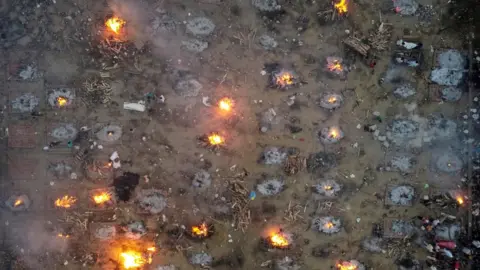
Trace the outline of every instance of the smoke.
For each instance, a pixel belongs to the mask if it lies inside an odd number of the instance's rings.
[[[68,243],[69,239],[60,237],[58,236],[59,232],[56,232],[52,223],[44,220],[38,220],[37,216],[35,220],[22,217],[20,220],[15,220],[15,217],[10,218],[5,218],[4,229],[4,249],[10,250],[17,259],[32,269],[39,269],[44,260],[42,258],[50,257],[55,254],[64,254],[68,247]],[[13,222],[9,222],[8,220],[14,220]]]

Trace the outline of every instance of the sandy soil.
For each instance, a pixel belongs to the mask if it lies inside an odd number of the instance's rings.
[[[261,263],[289,256],[303,269],[330,269],[338,259],[355,259],[374,269],[389,269],[401,254],[411,250],[421,259],[416,247],[399,245],[397,249],[388,249],[387,253],[373,254],[361,249],[361,240],[371,235],[374,223],[383,225],[385,218],[409,219],[430,212],[417,202],[413,207],[390,207],[384,203],[387,184],[407,183],[415,187],[419,197],[438,184],[429,169],[432,148],[414,152],[418,161],[412,172],[406,175],[376,170],[390,153],[409,150],[385,145],[363,129],[364,125],[376,124],[383,135],[388,123],[399,115],[410,115],[404,104],[417,103],[415,114],[423,117],[439,112],[455,121],[465,109],[465,96],[457,103],[438,102],[429,95],[428,78],[434,51],[441,48],[462,48],[458,41],[434,34],[440,26],[439,16],[445,1],[419,1],[424,5],[433,5],[434,14],[430,24],[424,24],[418,16],[404,17],[394,13],[390,1],[350,1],[347,16],[320,24],[317,13],[332,8],[328,1],[281,1],[285,13],[269,18],[260,14],[248,0],[162,1],[119,1],[107,2],[76,0],[72,1],[40,1],[38,7],[29,5],[34,15],[25,18],[28,33],[40,32],[29,40],[20,39],[4,50],[6,71],[26,51],[33,52],[43,75],[31,89],[45,91],[61,85],[76,88],[75,108],[60,111],[49,109],[44,95],[39,110],[43,115],[33,118],[28,114],[14,114],[6,109],[3,115],[4,126],[23,121],[36,128],[36,145],[29,149],[8,148],[6,163],[12,164],[15,157],[20,157],[19,166],[26,166],[23,158],[31,157],[36,167],[26,176],[12,177],[12,165],[4,175],[2,191],[7,199],[14,190],[26,191],[33,199],[33,205],[27,213],[12,213],[2,210],[5,245],[31,269],[115,269],[115,257],[110,250],[118,244],[101,242],[90,237],[92,224],[103,222],[122,224],[136,220],[144,220],[149,232],[144,238],[156,242],[158,250],[149,269],[172,263],[182,270],[195,269],[187,260],[189,253],[204,251],[217,259],[226,256],[233,259],[230,265],[220,265],[215,269],[262,269]],[[168,200],[167,207],[158,215],[139,214],[135,202],[121,202],[111,211],[89,211],[84,201],[77,209],[58,211],[52,208],[50,199],[71,190],[81,198],[87,190],[110,186],[114,177],[101,181],[91,181],[82,169],[83,159],[72,164],[77,179],[58,179],[45,172],[51,159],[69,160],[79,155],[78,149],[42,150],[50,142],[47,136],[52,122],[75,123],[76,128],[108,123],[122,126],[122,137],[110,145],[99,141],[91,132],[88,136],[104,148],[92,150],[90,155],[104,161],[116,150],[123,165],[113,173],[118,176],[127,171],[141,175],[136,192],[150,187],[163,190]],[[420,71],[410,71],[417,84],[415,97],[406,101],[398,99],[378,82],[390,64],[395,41],[403,35],[418,36],[423,44],[424,61]],[[245,231],[239,230],[230,217],[222,218],[214,213],[212,205],[232,206],[228,182],[244,171],[249,173],[240,179],[248,192],[253,190],[264,174],[283,175],[287,187],[280,194],[268,197],[257,192],[256,198],[248,202],[251,219]],[[303,158],[318,151],[333,152],[337,158],[336,167],[316,175],[305,170],[287,177],[280,166],[259,165],[258,160],[265,146],[295,147]],[[128,55],[118,61],[118,67],[107,70],[101,68],[101,59],[94,54],[96,44],[103,39],[103,22],[111,13],[127,20],[125,37],[138,49],[135,56]],[[350,35],[368,36],[369,31],[377,29],[380,21],[392,27],[392,37],[385,50],[377,54],[376,66],[373,71],[360,57],[346,52],[342,40]],[[112,88],[111,101],[104,105],[87,106],[80,97],[85,95],[85,81],[106,71],[110,76],[104,79]],[[268,75],[261,75],[267,63],[279,63],[296,73],[302,82],[288,90],[270,89]],[[167,231],[177,225],[189,226],[202,220],[215,226],[215,235],[203,241],[194,241],[185,237],[174,239]],[[265,251],[259,248],[260,237],[273,228],[282,228],[295,236],[290,250]],[[179,70],[188,70],[203,86],[196,96],[184,97],[175,92],[173,85]],[[340,195],[332,200],[316,200],[310,187],[324,179],[333,179],[345,186]],[[343,224],[340,233],[329,235],[315,232],[309,227],[315,216],[331,215],[340,218]],[[186,32],[186,22],[198,16],[210,18],[216,27],[211,35],[196,37]],[[350,70],[346,80],[332,77],[325,70],[327,56],[341,56]],[[317,101],[325,91],[343,94],[344,102],[341,108],[331,112],[318,107]],[[217,151],[199,146],[197,137],[216,131],[226,137],[225,147]],[[337,144],[323,145],[317,135],[319,129],[338,125],[346,136]],[[27,89],[25,81],[17,82],[7,71],[2,78],[5,108],[17,89]],[[123,102],[143,100],[149,93],[157,97],[164,96],[165,102],[154,101],[147,104],[147,112],[135,112],[122,109]],[[275,109],[279,121],[266,134],[260,131],[258,115],[271,108]],[[202,168],[212,175],[212,185],[202,192],[192,187],[192,176]],[[208,42],[208,48],[198,53],[188,52],[181,44],[192,37]],[[214,101],[227,96],[236,101],[230,116],[219,112]],[[69,227],[74,228],[70,239],[59,239],[44,227]],[[4,15],[13,18],[22,17],[22,1],[18,1],[5,8]],[[259,43],[259,37],[265,33],[279,42],[277,47],[267,52]],[[176,22],[174,29],[162,24],[153,30],[154,20],[168,15]],[[301,131],[293,135],[285,126],[294,117]],[[313,256],[311,250],[321,246],[329,250],[329,256]],[[98,254],[100,263],[90,266],[87,254]],[[203,105],[202,97],[208,97],[212,107]],[[286,104],[295,94],[295,107]],[[79,148],[92,143],[85,140],[78,144]],[[383,122],[377,120],[373,112],[378,112]],[[291,220],[289,208],[296,216]]]

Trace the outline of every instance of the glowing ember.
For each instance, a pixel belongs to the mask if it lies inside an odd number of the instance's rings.
[[[325,224],[325,228],[329,229],[334,227],[334,224],[331,222],[329,222]]]
[[[70,236],[71,235],[59,233],[57,236],[61,238],[69,238]]]
[[[66,195],[61,198],[57,199],[55,202],[55,206],[63,208],[68,208],[72,207],[77,200],[75,197]]]
[[[347,10],[347,5],[346,0],[340,0],[340,2],[338,2],[338,3],[334,5],[335,9],[341,14],[346,13],[348,9]]]
[[[58,106],[61,107],[65,106],[66,104],[67,106],[68,99],[67,99],[64,97],[58,96],[60,97],[57,97],[56,101]]]
[[[288,240],[283,234],[274,232],[269,237],[270,242],[272,246],[282,248],[288,247],[290,244]]]
[[[140,252],[134,251],[128,251],[120,253],[120,256],[123,266],[126,269],[132,269],[141,267],[147,263],[147,261]]]
[[[23,204],[23,201],[19,199],[17,199],[14,204],[14,208],[15,207],[19,206]]]
[[[219,109],[226,112],[230,112],[232,110],[233,104],[233,100],[228,98],[222,98],[218,103],[218,105]]]
[[[329,137],[333,138],[337,138],[339,134],[337,130],[333,128],[331,128],[329,133]]]
[[[207,237],[208,235],[208,228],[206,224],[204,223],[203,223],[199,226],[193,226],[192,229],[192,234],[199,237]]]
[[[350,262],[341,262],[343,263],[338,263],[337,266],[338,270],[354,270],[358,269],[358,266]]]
[[[113,17],[109,19],[108,19],[105,24],[110,30],[116,34],[119,34],[120,31],[126,23],[125,21],[117,17]]]
[[[332,190],[334,188],[332,186],[328,185],[323,187],[325,188],[324,189],[328,191],[328,190]]]
[[[334,104],[333,103],[337,102],[337,98],[334,96],[332,96],[328,98],[328,103]]]
[[[328,69],[331,71],[341,71],[339,72],[343,71],[343,67],[342,66],[338,60],[333,61],[332,63],[328,64]]]
[[[460,196],[459,195],[456,199],[456,200],[459,205],[463,205],[464,203],[464,199]]]
[[[284,71],[277,75],[276,76],[276,84],[283,87],[288,86],[294,84],[294,76],[290,73]]]
[[[217,134],[210,134],[212,135],[208,136],[209,143],[212,145],[219,145],[224,143],[225,141],[225,139],[221,136]]]
[[[110,194],[107,192],[103,192],[101,193],[93,196],[94,202],[97,204],[102,204],[111,200],[111,194]]]

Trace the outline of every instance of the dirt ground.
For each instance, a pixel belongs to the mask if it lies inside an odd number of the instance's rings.
[[[414,246],[398,244],[389,246],[384,253],[372,253],[361,249],[361,240],[371,235],[374,224],[383,225],[387,218],[408,219],[431,212],[417,201],[412,207],[394,207],[384,205],[387,185],[405,183],[415,186],[417,199],[437,186],[429,169],[432,147],[414,152],[418,160],[412,172],[406,175],[378,170],[390,153],[411,151],[391,144],[387,146],[364,129],[364,125],[376,124],[383,135],[388,122],[401,115],[412,114],[404,104],[416,104],[415,114],[424,117],[437,112],[457,122],[467,106],[466,95],[458,102],[451,103],[436,101],[429,93],[428,79],[435,51],[444,48],[462,48],[459,40],[435,34],[441,26],[440,15],[448,1],[421,0],[419,4],[433,7],[431,16],[404,16],[394,13],[391,0],[349,1],[347,15],[325,20],[319,14],[332,8],[330,1],[279,1],[283,11],[273,16],[262,14],[248,0],[158,1],[106,1],[70,0],[20,1],[0,2],[0,14],[6,18],[2,36],[2,115],[4,148],[2,196],[5,201],[13,194],[27,194],[33,202],[27,211],[13,213],[3,206],[2,219],[4,263],[15,269],[115,269],[118,254],[112,252],[120,240],[100,241],[92,236],[92,227],[99,223],[125,224],[132,221],[144,220],[148,232],[140,241],[156,243],[157,250],[148,269],[171,264],[182,270],[197,268],[187,261],[192,253],[204,251],[217,259],[224,257],[231,260],[215,269],[263,269],[261,263],[289,256],[303,269],[331,269],[338,260],[356,259],[372,269],[387,269],[395,267],[395,260],[410,249],[421,260],[424,254]],[[134,192],[150,188],[163,190],[168,205],[158,214],[141,214],[134,200],[118,202],[114,208],[100,211],[88,207],[88,190],[111,187],[114,176],[121,176],[125,171],[140,174],[140,183]],[[417,95],[405,101],[397,99],[379,82],[391,62],[396,40],[405,35],[417,36],[423,44],[424,61],[418,71],[410,70],[416,82]],[[291,176],[285,175],[282,166],[262,165],[258,161],[265,146],[294,147],[302,158],[322,150],[334,154],[337,161],[333,168],[316,174],[303,170]],[[376,53],[376,66],[372,69],[361,57],[346,51],[343,39],[352,35],[366,37],[378,28],[381,21],[393,29],[385,49]],[[99,43],[105,39],[104,20],[113,15],[126,19],[125,52],[111,62]],[[264,74],[265,64],[278,63],[296,74],[302,83],[286,90],[268,88],[269,74]],[[259,247],[261,238],[271,228],[281,228],[294,235],[292,249],[267,251]],[[92,179],[84,169],[89,157],[106,163],[114,151],[118,152],[122,166],[104,179]],[[69,144],[52,145],[51,132],[58,123],[71,123],[75,128],[88,127],[87,137]],[[189,227],[203,220],[215,226],[215,233],[203,241],[173,236],[170,229],[183,225]],[[285,189],[275,196],[263,196],[257,189],[255,200],[248,199],[249,191],[255,191],[264,174],[284,176]],[[229,184],[235,180],[243,185],[250,217],[247,223],[237,224],[233,218],[237,214]],[[333,179],[344,186],[340,195],[330,200],[316,200],[310,187],[326,179]],[[341,218],[342,231],[331,235],[314,232],[310,227],[314,217],[329,215]],[[67,108],[52,108],[48,102],[49,95],[60,86],[75,90],[75,97]],[[196,37],[186,30],[189,21],[197,17],[208,17],[216,26],[211,34]],[[176,82],[186,71],[203,85],[197,93],[185,97],[174,87]],[[342,57],[349,70],[346,79],[331,77],[326,70],[326,59],[330,56]],[[102,96],[88,96],[86,83],[94,79],[106,83],[111,90],[106,104],[98,104]],[[11,104],[21,93],[31,93],[38,97],[38,105],[31,111],[17,112]],[[339,93],[345,98],[340,109],[328,111],[318,106],[318,99],[326,92]],[[346,136],[336,144],[322,144],[317,134],[323,127],[338,126]],[[100,125],[120,125],[122,132],[120,139],[103,143],[94,135]],[[225,145],[219,150],[199,145],[198,137],[215,131],[225,137]],[[77,207],[65,210],[54,209],[53,200],[68,193],[80,198]],[[202,168],[212,175],[212,185],[202,190],[192,187],[192,177]],[[259,115],[271,108],[275,110],[278,121],[266,132],[260,132]],[[188,51],[182,43],[193,38],[209,43],[207,49],[197,53]],[[215,101],[226,96],[234,100],[233,111],[226,115],[217,109]],[[38,66],[38,75],[23,79],[15,70],[24,64]],[[146,100],[147,109],[143,112],[124,110],[122,103]],[[267,51],[258,41],[264,33],[275,39],[278,46]],[[73,168],[65,174],[52,174],[51,165],[63,162]],[[327,255],[314,257],[312,250],[319,247],[328,250]],[[69,238],[58,237],[58,230],[70,227]],[[302,130],[293,135],[286,124],[293,123]],[[218,216],[217,206],[227,206],[226,216]],[[288,104],[294,94],[295,107]],[[78,153],[89,148],[87,156]],[[458,183],[460,175],[450,177]]]

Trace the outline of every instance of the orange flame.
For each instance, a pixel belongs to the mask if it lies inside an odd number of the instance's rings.
[[[16,207],[24,203],[23,202],[21,199],[17,199],[14,204],[14,207]]]
[[[332,104],[336,102],[337,100],[338,99],[334,96],[332,96],[328,98],[328,102]]]
[[[141,253],[136,251],[130,250],[129,251],[123,252],[120,254],[120,258],[125,269],[132,269],[141,267],[147,263],[147,262]]]
[[[120,31],[126,23],[127,22],[117,17],[112,17],[105,22],[105,24],[110,30],[116,34],[119,34]]]
[[[343,69],[343,68],[339,61],[337,60],[336,60],[332,63],[328,64],[328,69],[331,71],[342,71]]]
[[[59,96],[56,100],[59,107],[63,107],[63,106],[67,105],[68,99],[64,97]]]
[[[459,195],[456,199],[456,200],[459,205],[463,205],[464,203],[464,199],[460,196]]]
[[[333,138],[337,138],[339,134],[338,135],[338,131],[334,128],[331,128],[329,134],[330,137]]]
[[[199,226],[193,226],[192,229],[192,233],[197,236],[201,237],[205,237],[208,236],[208,229],[206,224],[204,223],[203,223]]]
[[[332,190],[333,188],[333,187],[329,185],[325,185],[327,186],[324,186],[324,189],[328,191],[328,190]]]
[[[325,224],[325,228],[329,229],[334,227],[334,224],[331,222],[329,222]]]
[[[66,234],[59,233],[57,236],[61,238],[70,238],[70,235]]]
[[[354,270],[358,269],[357,265],[354,264],[350,262],[341,262],[343,263],[338,263],[337,266],[338,270]]]
[[[293,75],[287,72],[283,72],[277,76],[276,77],[276,84],[280,86],[286,86],[291,85],[294,83],[294,79]]]
[[[230,112],[233,106],[233,100],[228,98],[223,98],[219,101],[218,105],[219,109],[226,112]]]
[[[209,143],[212,145],[219,145],[224,143],[225,141],[225,139],[221,136],[215,133],[208,136]]]
[[[67,195],[66,195],[61,198],[57,199],[55,202],[55,206],[63,208],[69,208],[73,206],[73,205],[77,200],[75,197]]]
[[[340,14],[346,13],[348,9],[347,6],[346,0],[340,0],[341,1],[334,5],[335,8],[339,13]]]
[[[111,194],[107,192],[103,192],[101,193],[93,196],[94,202],[97,204],[102,204],[111,200]]]
[[[274,233],[271,234],[269,238],[272,245],[272,246],[282,248],[288,247],[290,244],[288,240],[283,234],[274,232]]]

